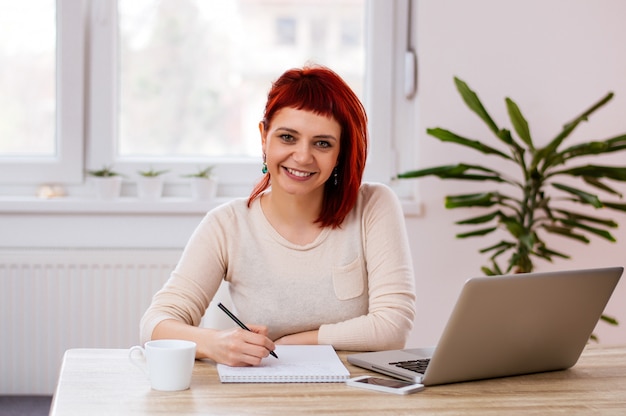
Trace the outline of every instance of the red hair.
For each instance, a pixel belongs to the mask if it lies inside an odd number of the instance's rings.
[[[267,130],[277,112],[286,107],[309,111],[328,117],[332,117],[341,125],[340,150],[337,166],[338,183],[336,186],[333,174],[325,184],[322,209],[319,218],[315,221],[323,227],[329,226],[333,228],[339,227],[356,202],[365,166],[368,142],[367,117],[364,107],[356,95],[340,76],[328,68],[319,66],[288,70],[274,82],[269,93],[262,122]],[[266,173],[259,183],[254,188],[248,200],[248,206],[265,190],[271,185],[270,173]]]

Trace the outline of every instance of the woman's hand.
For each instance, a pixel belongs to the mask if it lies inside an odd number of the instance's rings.
[[[226,330],[216,331],[213,336],[214,340],[209,347],[213,359],[217,362],[232,366],[255,366],[260,364],[261,360],[269,355],[269,353],[275,349],[275,344],[267,336],[268,331],[266,327],[254,325],[247,325],[250,331],[239,328],[235,328]]]
[[[201,359],[206,358],[231,366],[256,366],[275,349],[275,344],[267,336],[268,330],[266,326],[248,325],[249,331],[239,328],[220,330],[196,327],[173,319],[167,319],[159,323],[155,328],[152,334],[152,339],[182,339],[196,342],[196,358]]]

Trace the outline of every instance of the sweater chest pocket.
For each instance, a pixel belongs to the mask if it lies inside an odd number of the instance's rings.
[[[334,266],[332,273],[333,285],[335,294],[339,300],[349,300],[360,296],[363,294],[365,286],[364,281],[364,271],[359,258],[357,258],[347,265],[341,266]]]

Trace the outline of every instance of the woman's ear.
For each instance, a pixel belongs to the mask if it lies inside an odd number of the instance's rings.
[[[264,153],[265,152],[265,148],[267,133],[265,129],[265,125],[263,121],[259,122],[259,130],[261,138],[263,149]]]

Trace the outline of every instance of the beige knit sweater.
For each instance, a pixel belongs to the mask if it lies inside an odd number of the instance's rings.
[[[244,323],[266,325],[269,329],[269,338],[274,340],[288,334],[319,329],[318,343],[332,345],[337,349],[364,351],[399,348],[403,347],[413,324],[415,309],[414,276],[402,210],[397,197],[388,187],[380,184],[362,184],[356,205],[338,229],[325,228],[314,242],[306,245],[296,245],[283,238],[265,218],[258,199],[248,208],[246,199],[238,199],[210,211],[201,222],[190,239],[177,266],[166,284],[154,297],[141,322],[141,342],[148,341],[156,325],[164,319],[177,319],[197,326],[223,279],[229,282],[229,290],[238,316]]]

